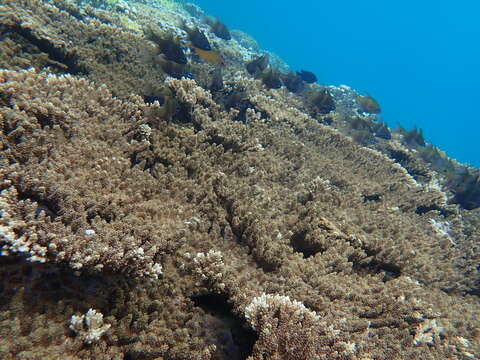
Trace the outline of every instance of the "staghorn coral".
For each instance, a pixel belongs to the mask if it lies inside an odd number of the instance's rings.
[[[3,247],[5,252],[20,252],[29,254],[32,260],[45,261],[48,257],[67,262],[75,269],[112,267],[119,268],[113,264],[123,258],[130,271],[156,277],[161,273],[161,266],[153,260],[158,254],[158,245],[154,244],[156,235],[145,228],[134,234],[111,225],[118,221],[125,225],[130,221],[128,213],[114,214],[111,203],[128,201],[122,194],[115,195],[114,187],[107,186],[101,178],[105,176],[105,166],[117,168],[117,185],[128,184],[128,177],[135,177],[135,171],[126,155],[124,146],[130,147],[130,152],[134,153],[147,145],[148,141],[129,139],[140,124],[142,103],[138,100],[129,104],[114,100],[105,88],[95,90],[85,81],[66,76],[59,78],[43,75],[37,75],[32,70],[19,73],[4,71],[0,72],[0,86],[2,90],[2,101],[11,106],[2,108],[1,121],[5,132],[1,139],[9,148],[2,153],[3,164],[10,163],[8,176],[4,171],[2,181],[2,198],[5,226],[10,226],[17,235],[10,239]],[[88,191],[81,190],[75,183],[95,183],[104,189],[99,192],[94,186],[89,189],[97,193],[96,201],[88,200]],[[13,169],[20,166],[34,173],[36,168],[44,174],[43,179],[25,178]],[[82,151],[87,138],[97,160],[80,159],[77,154]],[[24,219],[30,224],[8,221],[14,214],[20,214],[24,208],[34,211]],[[62,158],[76,164],[74,169],[56,167],[55,163]],[[108,130],[112,123],[118,122],[115,132]],[[161,231],[167,235],[169,226],[167,221]],[[68,190],[76,187],[80,191],[75,195]],[[63,188],[58,186],[61,177],[66,182]],[[98,238],[111,239],[101,245]],[[147,197],[143,212],[150,207]],[[91,99],[81,103],[76,102],[78,98]],[[116,115],[111,114],[109,108],[116,108]],[[43,99],[33,101],[27,106],[28,99]],[[48,137],[50,145],[43,145]],[[58,145],[52,153],[52,144]],[[143,187],[150,181],[146,177]],[[126,247],[114,248],[123,243]]]
[[[448,341],[439,344],[435,354],[447,354],[453,343],[459,345],[450,334],[457,333],[475,347],[476,341],[466,329],[473,326],[475,299],[460,298],[461,291],[474,290],[474,276],[465,278],[464,271],[473,268],[478,260],[473,252],[470,259],[463,258],[463,246],[468,246],[454,228],[450,230],[458,246],[431,227],[432,215],[419,215],[416,210],[422,206],[445,207],[441,193],[421,188],[401,167],[377,152],[360,147],[297,110],[284,90],[265,90],[258,80],[242,80],[246,97],[261,115],[246,123],[232,122],[236,112],[224,112],[211,95],[190,79],[169,79],[166,84],[185,111],[192,129],[172,117],[170,126],[156,114],[162,113],[157,104],[145,105],[134,97],[129,103],[113,99],[104,86],[97,89],[85,80],[41,75],[32,70],[24,72],[2,71],[2,124],[3,132],[2,243],[9,258],[16,252],[52,263],[65,264],[82,274],[117,272],[129,277],[153,276],[161,271],[155,259],[162,259],[163,287],[174,289],[180,299],[209,290],[223,295],[232,303],[236,317],[245,317],[245,307],[266,290],[300,302],[332,324],[341,319],[341,339],[334,332],[322,335],[322,349],[306,347],[327,356],[378,356],[377,349],[392,355],[404,346],[403,354],[419,354],[414,343],[420,344],[419,321],[436,319]],[[454,331],[446,306],[437,317],[428,294],[439,289],[450,292],[458,303],[455,311],[465,311],[462,327]],[[100,307],[87,303],[83,311],[97,307],[104,315],[117,314],[109,320],[111,336],[119,336],[126,324],[125,314],[107,305]],[[252,356],[278,350],[275,340],[267,340],[258,333]],[[122,347],[113,342],[110,350],[143,356],[134,346]],[[358,326],[375,340],[369,344],[359,338]],[[180,275],[185,261],[192,264],[184,269],[202,282]],[[440,294],[436,302],[444,304],[450,295]],[[185,253],[203,253],[186,259]],[[149,352],[161,344],[149,343]],[[206,346],[193,351],[214,351]],[[220,348],[210,354],[222,357]],[[197,336],[222,336],[196,332]],[[133,285],[141,292],[146,285]],[[416,281],[418,285],[413,294],[411,288]],[[85,151],[86,138],[91,151]],[[187,317],[196,313],[187,309]],[[296,327],[295,321],[284,326]],[[20,233],[22,242],[15,245]],[[134,301],[144,302],[142,295]]]
[[[104,87],[89,82],[103,79],[93,70],[83,74],[87,79],[26,71],[1,71],[0,80],[1,165],[0,170],[0,243],[3,249],[0,259],[0,358],[143,359],[373,359],[470,359],[480,353],[478,251],[478,211],[467,212],[451,204],[434,177],[404,146],[394,141],[385,146],[385,154],[407,157],[402,168],[399,160],[354,143],[351,139],[311,117],[303,99],[283,89],[266,89],[262,82],[246,76],[243,63],[235,74],[231,61],[223,70],[225,94],[234,94],[227,105],[227,97],[212,94],[190,79],[158,80],[154,89],[144,85],[143,73],[131,72],[119,92],[113,76]],[[44,27],[55,38],[64,36],[54,26],[72,23],[70,37],[87,19],[74,20],[78,7],[56,0],[48,6],[39,1],[23,1],[29,15],[9,1],[2,15],[42,19],[48,8],[58,23]],[[90,346],[69,327],[69,320],[94,308],[111,327]],[[89,9],[92,18],[107,21],[114,32],[115,16]],[[80,63],[91,59],[81,46],[85,40],[80,34],[76,40]],[[125,37],[124,32],[109,39],[118,47]],[[348,102],[338,101],[338,110],[347,112]],[[337,111],[332,111],[333,124],[340,122]],[[328,90],[337,101],[337,90],[329,86]],[[124,100],[113,98],[110,91],[115,90]],[[96,52],[109,45],[104,38]],[[103,71],[117,71],[108,65]]]
[[[114,95],[127,97],[133,92],[140,95],[156,90],[165,77],[152,58],[157,51],[154,46],[139,35],[122,28],[120,17],[107,17],[104,12],[90,8],[86,14],[74,4],[60,0],[49,3],[37,0],[6,0],[0,6],[0,21],[3,31],[9,38],[14,39],[25,48],[35,47],[35,51],[19,51],[9,45],[10,51],[24,58],[13,56],[3,60],[3,67],[27,68],[34,67],[41,70],[46,64],[56,73],[84,74],[98,83],[107,83]]]
[[[314,312],[309,310],[301,303],[297,301],[292,301],[286,296],[270,295],[262,294],[261,296],[254,298],[250,304],[245,307],[245,316],[247,320],[259,335],[259,339],[252,355],[251,359],[261,359],[265,358],[284,359],[294,359],[320,358],[319,343],[316,338],[320,337],[316,333],[315,325],[320,319]],[[293,333],[292,328],[296,328],[299,330]]]

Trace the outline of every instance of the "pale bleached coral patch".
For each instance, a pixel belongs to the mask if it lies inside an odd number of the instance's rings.
[[[103,318],[103,314],[93,309],[89,309],[87,313],[79,316],[75,315],[72,316],[69,322],[69,328],[78,336],[80,336],[84,343],[91,344],[99,341],[104,334],[111,326],[111,324],[104,324]]]

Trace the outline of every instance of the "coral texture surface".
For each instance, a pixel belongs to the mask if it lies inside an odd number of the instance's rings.
[[[398,140],[378,139],[376,148],[355,141],[356,132],[342,123],[358,95],[347,96],[352,90],[305,84],[305,98],[282,87],[270,89],[246,71],[244,54],[249,52],[236,41],[218,38],[178,3],[136,4],[136,12],[99,10],[70,1],[4,0],[0,6],[0,250],[0,359],[48,359],[269,360],[472,359],[480,357],[480,211],[462,209],[436,181],[436,173],[419,160],[409,157],[409,170],[391,153],[412,155]],[[193,76],[169,76],[158,63],[162,55],[147,35],[152,23],[164,32],[174,32],[188,59],[186,71]],[[189,48],[188,36],[174,20],[190,21],[208,36],[214,52],[225,60],[220,71]],[[326,94],[337,104],[324,115],[310,110],[311,94]],[[209,86],[211,76],[223,76],[223,83],[213,91]],[[359,115],[357,126],[370,126],[369,115]]]

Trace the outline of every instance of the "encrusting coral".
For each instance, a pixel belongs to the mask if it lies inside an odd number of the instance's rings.
[[[244,62],[232,71],[229,65],[222,68],[222,86],[215,86],[213,94],[193,79],[164,77],[142,79],[155,65],[135,69],[117,85],[115,78],[134,65],[114,61],[101,68],[110,74],[101,75],[94,69],[81,74],[67,69],[19,69],[18,59],[6,59],[0,74],[0,359],[126,359],[261,360],[474,359],[480,352],[479,210],[467,211],[448,203],[448,196],[439,188],[434,176],[413,159],[399,141],[385,146],[384,153],[358,144],[349,137],[319,121],[328,115],[335,124],[346,107],[332,89],[305,84],[314,95],[330,98],[312,107],[284,88],[270,88],[246,73]],[[22,0],[23,11],[15,1],[4,1],[2,17],[8,31],[30,28],[35,38],[48,38],[52,44],[63,35],[52,23],[36,26],[25,20],[46,21],[48,10],[59,23],[71,23],[79,8],[59,0],[48,4],[35,0]],[[101,54],[109,36],[116,48],[134,49],[134,33],[114,33],[114,24],[103,28],[102,46],[91,51]],[[76,64],[86,64],[90,57],[86,38],[76,39]],[[357,116],[354,130],[378,131],[364,113]],[[93,29],[81,15],[75,26],[93,35]],[[194,64],[205,73],[215,73],[210,64]],[[410,171],[399,164],[402,156]]]

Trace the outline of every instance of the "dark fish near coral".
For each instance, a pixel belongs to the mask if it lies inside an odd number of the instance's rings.
[[[163,71],[167,74],[171,76],[179,79],[184,76],[185,71],[186,67],[185,64],[181,64],[161,57],[160,55],[156,60],[156,61],[161,67]]]
[[[209,89],[212,91],[220,91],[224,86],[222,74],[221,69],[222,68],[218,67],[213,72],[211,80],[209,84]]]
[[[391,139],[391,135],[390,131],[384,121],[377,123],[374,127],[375,136],[388,140],[390,140]]]
[[[260,77],[264,85],[268,88],[273,89],[277,89],[281,87],[282,86],[282,82],[280,76],[281,75],[279,71],[275,69],[271,68],[267,70],[260,74]]]
[[[229,31],[226,25],[221,22],[217,19],[212,20],[214,21],[209,22],[209,24],[213,33],[218,37],[225,40],[230,40],[231,36]]]
[[[304,88],[305,84],[304,82],[299,76],[292,72],[285,74],[281,74],[281,78],[283,83],[290,92],[295,93],[302,91]]]
[[[187,64],[187,59],[180,44],[180,41],[172,36],[165,36],[157,29],[152,26],[146,29],[146,36],[151,40],[157,44],[161,53],[164,54],[167,60],[175,62],[179,64]]]
[[[156,101],[158,101],[160,105],[163,105],[165,103],[165,99],[162,97],[157,96],[153,95],[145,95],[144,97],[143,95],[144,101],[147,104],[151,104],[155,102]]]
[[[210,51],[211,50],[211,46],[207,38],[204,33],[199,30],[198,27],[193,28],[189,28],[186,24],[183,24],[183,28],[187,33],[190,41],[194,47],[199,48],[206,51]]]
[[[301,70],[299,73],[297,70],[297,74],[301,79],[307,83],[314,83],[318,80],[317,79],[316,75],[312,72],[304,70]]]
[[[248,72],[252,75],[254,75],[260,73],[267,68],[269,62],[269,58],[268,54],[265,54],[248,62],[246,66]]]
[[[357,96],[356,99],[358,102],[362,111],[367,113],[376,114],[380,113],[381,111],[380,105],[378,103],[374,98],[367,94],[366,96]]]
[[[331,111],[335,110],[336,106],[335,107],[335,102],[331,94],[326,89],[322,89],[313,93],[308,100],[308,102],[314,113],[323,114],[327,114]]]
[[[207,51],[197,47],[193,47],[193,51],[194,50],[196,55],[203,61],[209,63],[222,66],[225,65],[224,59],[223,58],[218,52],[211,50]]]

